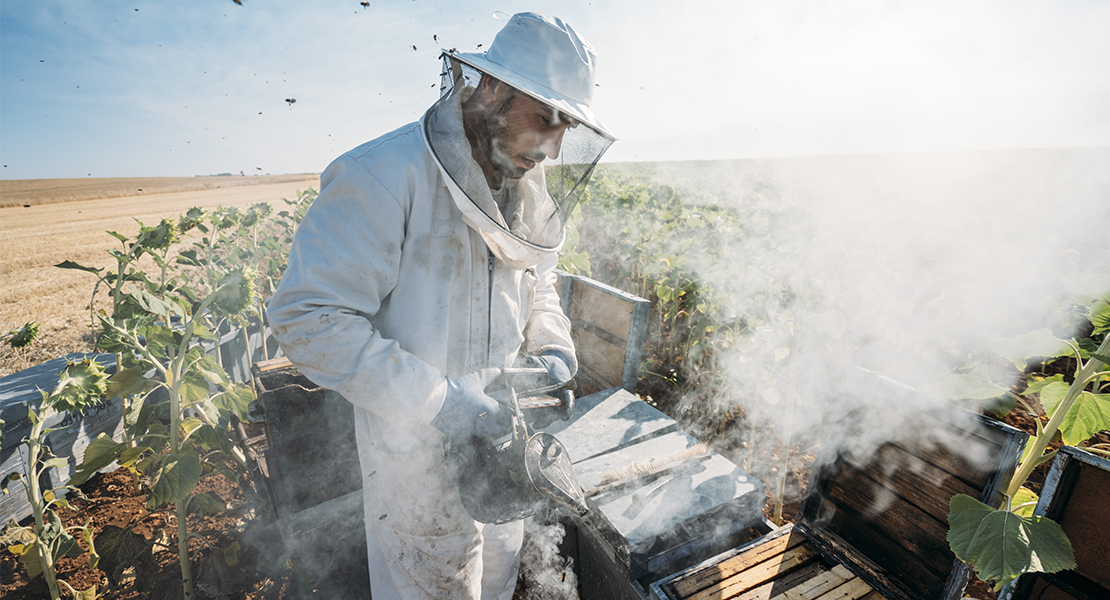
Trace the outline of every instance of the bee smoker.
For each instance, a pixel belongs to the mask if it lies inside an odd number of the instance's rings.
[[[458,475],[458,486],[464,507],[472,518],[483,523],[501,524],[526,518],[553,503],[567,508],[579,515],[584,515],[588,509],[581,487],[575,475],[566,449],[558,439],[547,433],[533,431],[523,411],[555,411],[559,413],[569,408],[563,400],[550,394],[565,390],[573,390],[574,381],[560,385],[551,383],[545,368],[505,369],[501,379],[508,387],[488,394],[512,410],[512,432],[507,439],[491,440],[475,438],[472,443],[458,449],[462,459]]]

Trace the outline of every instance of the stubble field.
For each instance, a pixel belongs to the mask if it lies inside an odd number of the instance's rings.
[[[41,325],[40,337],[27,348],[17,349],[0,342],[0,376],[4,376],[71,352],[91,351],[88,305],[95,276],[84,271],[57,269],[55,265],[68,259],[91,267],[114,267],[114,260],[106,251],[121,244],[105,232],[114,231],[134,239],[140,227],[136,220],[150,226],[167,217],[175,217],[191,207],[246,206],[261,202],[273,202],[276,211],[284,208],[281,198],[295,199],[299,190],[319,187],[318,175],[307,174],[265,177],[231,178],[160,178],[134,179],[79,180],[82,186],[67,185],[76,180],[41,180],[3,181],[0,192],[0,335],[33,320]],[[219,180],[217,187],[204,188],[208,180]],[[140,195],[126,195],[142,187]],[[236,186],[231,180],[244,180]]]

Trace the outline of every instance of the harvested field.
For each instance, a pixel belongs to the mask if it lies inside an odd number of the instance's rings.
[[[167,193],[222,189],[231,187],[300,182],[319,179],[316,174],[295,174],[291,175],[177,177],[145,178],[95,178],[0,180],[0,207],[31,206],[52,203],[137,196],[147,196]]]
[[[21,206],[0,208],[0,335],[33,320],[41,324],[41,336],[27,348],[17,349],[0,342],[0,377],[69,353],[91,350],[88,305],[96,276],[82,271],[58,269],[52,265],[68,260],[92,267],[114,267],[114,259],[105,252],[110,248],[119,248],[121,243],[104,232],[115,231],[133,239],[140,228],[135,218],[147,225],[156,225],[162,218],[175,217],[191,207],[246,206],[261,202],[273,202],[276,211],[284,209],[282,198],[295,199],[299,190],[319,187],[318,175],[297,175],[284,182],[267,182],[263,177],[241,178],[258,184],[146,194],[139,196],[106,197],[97,199],[39,203],[25,208]],[[91,189],[88,193],[110,193]],[[175,185],[166,181],[165,188]]]

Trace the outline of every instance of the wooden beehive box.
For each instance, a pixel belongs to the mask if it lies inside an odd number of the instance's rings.
[[[580,365],[576,380],[582,396],[616,387],[620,387],[634,393],[639,370],[650,305],[647,300],[589,278],[557,271],[562,309],[572,322],[572,335]]]
[[[1047,517],[1059,523],[1071,542],[1075,553],[1076,569],[1051,574],[1039,573],[1023,575],[1010,590],[1005,590],[1000,597],[1010,600],[1093,600],[1110,598],[1110,461],[1075,447],[1063,446],[1058,453],[1047,478],[1034,514]]]
[[[818,464],[831,465],[814,471],[796,523],[651,584],[655,597],[670,600],[745,600],[756,598],[866,600],[954,600],[960,598],[970,570],[955,558],[946,543],[948,503],[952,495],[962,492],[997,507],[999,499],[998,487],[1012,474],[1027,436],[1017,429],[979,416],[970,427],[924,413],[908,423],[916,438],[931,442],[889,441],[868,455],[824,455]]]
[[[353,424],[353,406],[339,395],[315,385],[285,358],[257,362],[251,369],[256,393],[264,411],[268,447],[263,453],[263,461],[276,520],[287,546],[295,551],[297,564],[312,579],[347,577],[360,581],[365,579],[366,554],[360,474]],[[347,586],[356,591],[359,586]]]
[[[569,522],[575,531],[574,542],[583,598],[601,600],[636,599],[646,597],[647,583],[661,574],[675,571],[748,539],[752,526],[761,526],[764,485],[678,428],[678,423],[619,387],[579,399],[573,419],[546,429],[566,445],[578,480],[585,491],[591,511],[583,519]]]

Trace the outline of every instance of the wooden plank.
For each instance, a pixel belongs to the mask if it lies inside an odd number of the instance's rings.
[[[271,474],[272,490],[279,507],[279,516],[283,517],[298,512],[347,493],[361,489],[362,484],[353,426],[346,431],[337,431],[336,437],[329,437],[326,445],[318,438],[301,438],[284,446],[270,449],[266,452],[266,461]]]
[[[1044,491],[1035,513],[1055,520],[1068,537],[1075,551],[1076,567],[1073,572],[1110,594],[1110,521],[1107,517],[1110,513],[1110,461],[1073,447],[1063,447],[1055,459],[1045,484]]]
[[[625,348],[613,344],[582,328],[575,328],[572,335],[575,345],[575,349],[580,364],[586,365],[591,375],[601,380],[601,388],[620,387],[624,368]]]
[[[789,572],[799,568],[813,561],[819,556],[816,550],[810,544],[803,544],[772,556],[748,568],[685,598],[689,600],[717,600],[723,598],[730,598],[777,579]]]
[[[832,590],[824,594],[813,598],[812,600],[858,600],[868,593],[873,589],[865,582],[857,577],[855,577]]]
[[[913,441],[895,439],[894,443],[910,453],[925,459],[934,466],[981,490],[997,468],[1006,435],[1003,431],[983,426],[976,427],[973,432],[960,429],[955,425],[931,418],[922,418],[922,423],[926,431],[920,433]]]
[[[796,547],[806,542],[805,536],[791,529],[782,534],[775,535],[724,561],[690,573],[674,580],[672,586],[679,596],[686,597],[745,570],[757,564]]]
[[[932,464],[928,459],[924,459],[892,444],[886,444],[878,449],[868,460],[866,464],[852,467],[895,493],[903,500],[909,502],[937,520],[946,521],[949,510],[949,499],[956,494],[966,494],[977,499],[983,489],[974,487]]]
[[[871,554],[865,537],[859,543],[851,542],[855,548],[870,556],[873,561],[891,565],[907,562],[917,562],[936,574],[946,574],[955,558],[946,542],[947,526],[865,475],[843,464],[820,491],[837,505],[839,512],[860,525],[846,527],[858,531],[860,526],[866,526],[875,537],[885,538],[899,551],[892,554],[889,550],[879,555]],[[837,528],[838,534],[847,538],[843,529]]]
[[[23,485],[17,481],[10,481],[7,494],[0,493],[0,527],[6,526],[9,520],[20,521],[32,515],[32,511]],[[3,448],[0,452],[0,480],[5,480],[13,473],[20,473],[26,477],[26,465],[28,450],[26,443]]]
[[[922,600],[940,598],[950,564],[940,574],[917,559],[892,537],[897,535],[846,512],[839,506],[827,500],[824,504],[826,520],[821,526],[812,528],[811,543],[820,547],[825,552],[851,567],[854,572],[867,575],[884,586],[884,593],[893,598],[917,598]]]
[[[625,344],[625,362],[622,377],[622,387],[633,393],[637,384],[643,352],[644,343],[646,339],[650,308],[650,302],[638,297],[633,307],[629,334]]]
[[[838,565],[831,570],[825,571],[818,575],[787,591],[772,598],[772,600],[811,600],[825,593],[834,589],[855,576],[843,565]]]
[[[598,287],[589,285],[580,279],[575,281],[572,287],[574,296],[571,305],[570,319],[583,321],[606,332],[624,342],[627,341],[632,319],[632,306],[626,298],[610,293]]]
[[[814,560],[797,569],[788,572],[754,588],[748,590],[737,595],[721,596],[721,600],[766,600],[785,591],[792,589],[819,575],[825,570],[824,565],[818,560]]]
[[[254,363],[254,369],[261,373],[268,373],[275,370],[284,369],[295,368],[292,364],[288,357],[282,356]]]

